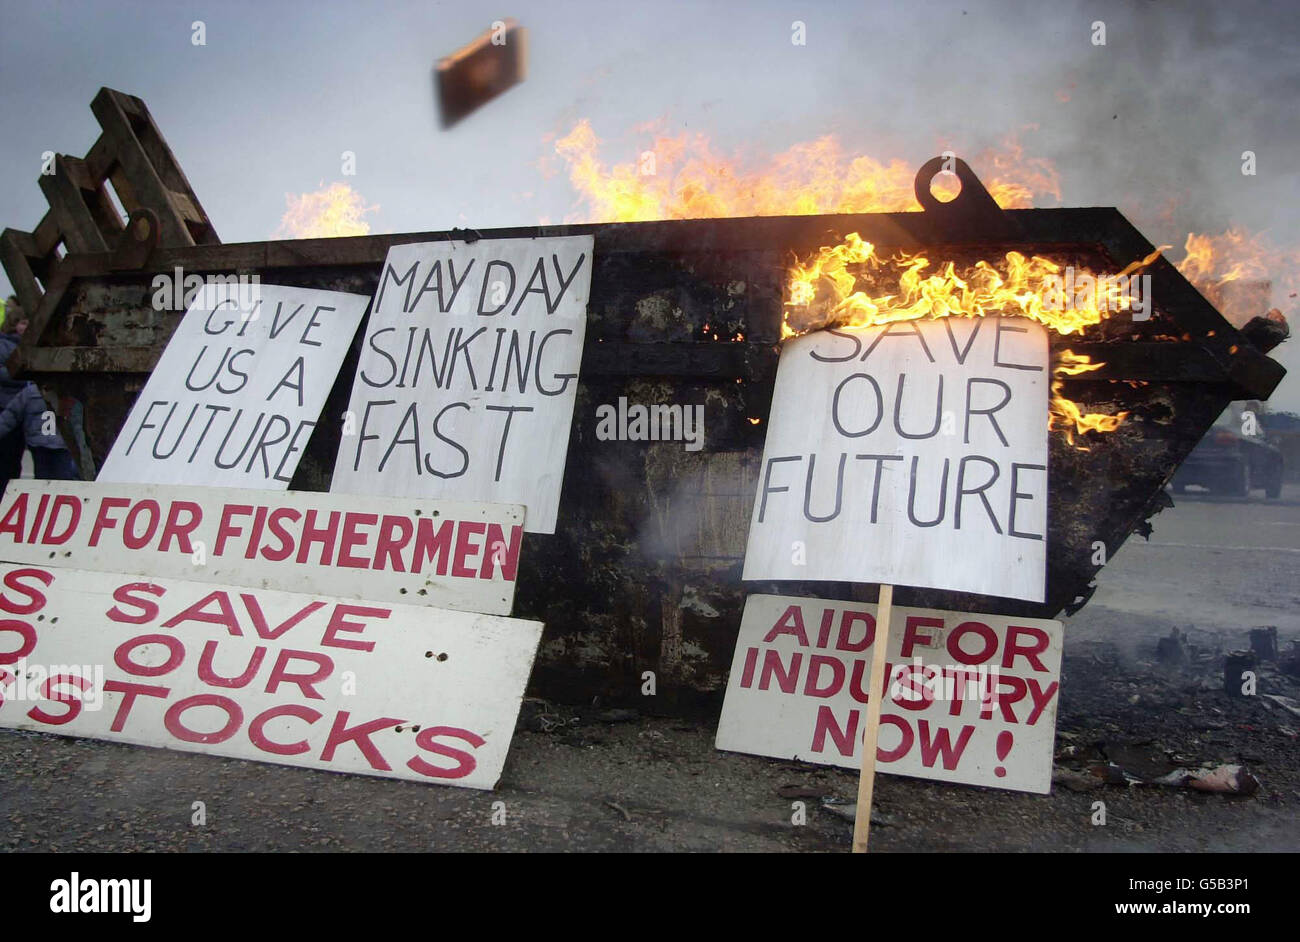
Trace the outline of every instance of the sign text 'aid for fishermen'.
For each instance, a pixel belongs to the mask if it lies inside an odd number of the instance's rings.
[[[408,498],[381,498],[313,492],[274,492],[238,489],[14,480],[0,499],[0,561],[274,588],[505,615],[511,611],[521,551],[524,513],[521,506]]]

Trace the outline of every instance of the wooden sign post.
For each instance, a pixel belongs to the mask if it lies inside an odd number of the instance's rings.
[[[873,794],[881,709],[885,689],[884,678],[892,607],[893,585],[880,585],[870,676],[865,732],[864,732],[853,839],[853,853],[867,852]]]
[[[893,586],[906,585],[1042,602],[1045,590],[1049,363],[1047,328],[1022,317],[926,318],[862,328],[824,330],[790,339],[782,347],[742,577],[747,580],[838,581],[881,585],[867,708],[853,850],[866,850],[876,759]]]

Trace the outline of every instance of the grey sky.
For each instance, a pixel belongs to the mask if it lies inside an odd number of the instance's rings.
[[[145,99],[225,242],[269,239],[283,215],[286,195],[344,179],[380,210],[367,216],[374,232],[558,222],[580,210],[564,174],[546,177],[537,165],[550,150],[544,139],[587,117],[605,143],[606,161],[632,161],[646,142],[629,129],[662,116],[667,132],[705,131],[719,151],[760,157],[830,132],[850,151],[917,165],[945,148],[970,156],[1021,128],[1027,156],[1051,158],[1059,168],[1064,206],[1117,205],[1154,241],[1181,244],[1188,230],[1216,233],[1235,223],[1291,246],[1300,242],[1297,103],[1300,99],[1300,32],[1290,5],[1262,3],[837,3],[796,0],[747,3],[531,2],[497,10],[476,3],[190,2],[41,3],[0,4],[0,224],[30,230],[46,209],[36,182],[43,150],[83,155],[99,131],[87,106],[101,84]],[[431,86],[432,63],[509,14],[529,28],[529,79],[449,132],[438,130]],[[1299,342],[1279,357],[1294,371],[1274,397],[1274,407],[1300,409]],[[1257,153],[1258,175],[1241,175],[1241,151]],[[357,153],[357,175],[341,176],[340,153]],[[790,44],[792,21],[807,23],[807,46]],[[192,21],[205,21],[207,46],[190,44]],[[1089,41],[1094,20],[1106,22],[1107,46]],[[1294,316],[1297,299],[1275,298]]]

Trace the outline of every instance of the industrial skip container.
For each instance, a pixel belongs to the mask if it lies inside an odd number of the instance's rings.
[[[531,689],[559,700],[639,701],[643,672],[655,671],[660,707],[683,707],[721,697],[746,594],[764,592],[872,600],[876,587],[823,582],[741,583],[740,576],[780,345],[790,263],[855,232],[887,252],[919,252],[960,266],[1016,251],[1095,272],[1117,272],[1154,249],[1114,208],[1000,210],[965,163],[957,162],[961,194],[941,204],[928,191],[938,159],[921,168],[915,188],[922,212],[666,221],[420,233],[221,245],[194,194],[162,203],[138,196],[125,229],[93,209],[98,185],[130,161],[108,160],[93,149],[85,160],[59,164],[76,185],[72,198],[46,186],[53,210],[34,233],[5,230],[0,249],[33,324],[16,360],[47,394],[88,476],[100,465],[181,312],[154,310],[152,280],[159,273],[258,275],[263,282],[373,294],[387,249],[399,243],[591,234],[595,243],[587,333],[556,534],[525,537],[514,613],[547,625]],[[1128,415],[1115,431],[1068,440],[1061,430],[1050,433],[1047,590],[1044,604],[899,587],[895,604],[1042,617],[1078,609],[1091,593],[1100,543],[1107,559],[1167,501],[1164,485],[1230,400],[1268,398],[1285,371],[1218,313],[1163,257],[1149,265],[1155,307],[1146,321],[1114,316],[1080,335],[1050,335],[1054,363],[1068,349],[1104,366],[1066,379],[1063,393],[1087,412]],[[597,407],[627,404],[704,405],[704,447],[689,451],[682,442],[604,441],[597,437]],[[341,370],[292,484],[293,489],[327,490],[365,324]],[[140,100],[104,89],[98,97],[135,116],[128,121],[140,142],[158,133]],[[144,148],[153,162],[173,160],[164,143]]]

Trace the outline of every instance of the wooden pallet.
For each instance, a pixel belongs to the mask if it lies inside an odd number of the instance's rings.
[[[134,239],[142,244],[176,248],[221,244],[214,227],[143,100],[108,88],[101,88],[90,106],[103,131],[84,158],[56,154],[50,173],[40,175],[39,182],[50,209],[31,232],[7,228],[0,235],[0,259],[29,322],[23,346],[37,345],[75,274],[63,265],[66,256],[116,252],[126,241],[126,222],[108,194],[109,185],[128,215],[146,214],[147,223],[135,223]]]

